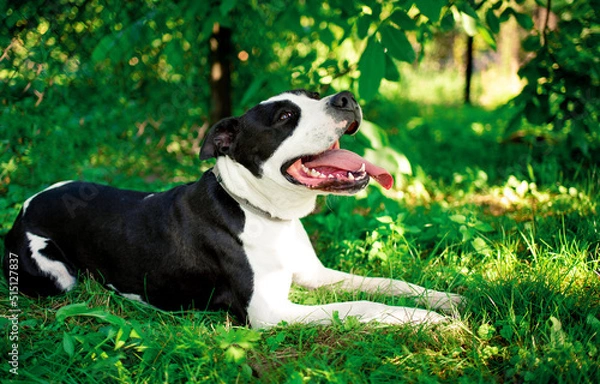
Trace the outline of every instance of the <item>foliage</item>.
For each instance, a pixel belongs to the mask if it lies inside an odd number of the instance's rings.
[[[233,96],[236,114],[271,94],[293,87],[316,88],[325,93],[347,88],[360,96],[367,121],[358,135],[343,138],[342,145],[390,166],[398,186],[388,193],[373,186],[355,198],[331,197],[320,201],[317,213],[304,221],[320,257],[327,266],[358,273],[399,278],[429,287],[461,293],[469,300],[458,321],[434,328],[386,327],[349,320],[326,327],[290,325],[259,332],[231,325],[226,313],[183,312],[170,314],[124,299],[85,277],[71,293],[43,300],[19,296],[20,379],[32,381],[91,382],[110,381],[133,382],[505,382],[599,382],[598,355],[600,323],[598,169],[571,156],[573,147],[592,158],[597,144],[597,2],[553,2],[560,28],[535,32],[529,3],[521,1],[332,1],[326,2],[238,1],[121,2],[110,0],[0,2],[0,80],[0,236],[8,231],[24,199],[58,180],[76,178],[150,191],[193,180],[210,164],[198,164],[197,153],[208,122],[211,37],[215,23],[234,29]],[[500,26],[511,18],[532,35],[523,43],[531,58],[520,74],[529,82],[513,104],[495,111],[447,104],[423,79],[431,74],[407,75],[403,68],[427,59],[427,42],[437,34],[459,28],[493,46]],[[294,286],[291,297],[295,302],[310,304],[344,300],[374,300],[394,305],[415,305],[412,299],[322,289],[310,292]],[[513,137],[507,123],[513,115],[530,119],[522,128],[529,137]],[[13,379],[4,360],[11,346],[0,342],[0,377]],[[427,102],[415,103],[402,95],[407,86],[428,94]],[[8,334],[12,324],[7,317],[0,317],[0,332]],[[11,305],[3,298],[0,303],[4,315]],[[0,290],[6,292],[6,280],[1,279]]]
[[[265,97],[293,87],[317,88],[326,93],[341,89],[352,89],[364,102],[380,97],[381,84],[402,83],[398,63],[424,60],[426,43],[438,33],[459,28],[471,35],[478,34],[493,48],[501,24],[513,17],[526,31],[535,29],[531,17],[523,11],[522,1],[503,0],[474,2],[467,0],[449,2],[428,0],[385,2],[370,0],[362,2],[334,1],[327,3],[305,0],[290,8],[285,2],[228,1],[216,2],[181,1],[176,3],[148,0],[141,2],[63,0],[49,5],[43,0],[16,3],[0,2],[0,13],[5,16],[0,26],[2,97],[0,172],[0,193],[7,194],[4,206],[13,206],[30,194],[34,186],[74,177],[100,181],[120,171],[154,181],[176,168],[186,168],[173,177],[181,182],[195,165],[190,161],[206,132],[210,106],[210,88],[206,85],[211,75],[210,51],[214,25],[233,28],[232,91],[236,114]],[[560,130],[587,155],[597,144],[593,100],[581,104],[598,86],[593,70],[595,29],[593,7],[585,3],[562,15],[574,15],[565,33],[549,33],[544,47],[522,72],[530,82],[516,102],[519,106],[516,123],[524,113],[536,124],[551,117],[540,118],[539,111],[552,111],[552,130]],[[582,63],[565,72],[553,70],[548,57],[561,61],[573,56]],[[148,156],[144,161],[127,155],[140,148],[145,148]],[[563,87],[570,96],[547,96]],[[536,49],[534,36],[526,41],[525,48]],[[154,161],[165,149],[170,154],[160,162]],[[73,162],[84,153],[85,165]],[[544,109],[546,101],[556,107]],[[41,153],[37,147],[52,148]],[[548,78],[543,71],[555,73]],[[10,188],[13,179],[20,182]]]
[[[598,57],[600,57],[600,23],[597,14],[600,4],[598,0],[585,2],[557,1],[544,3],[537,1],[540,6],[547,6],[558,19],[555,26],[548,25],[548,17],[543,21],[543,25],[523,42],[523,48],[533,56],[521,69],[519,74],[527,83],[520,94],[514,101],[518,108],[513,124],[518,124],[524,116],[531,124],[548,126],[550,131],[562,133],[569,140],[570,148],[579,155],[589,159],[593,162],[598,162],[600,150],[600,74]]]

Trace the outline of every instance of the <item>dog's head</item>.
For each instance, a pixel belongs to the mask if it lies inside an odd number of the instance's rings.
[[[332,193],[350,194],[365,188],[371,176],[388,190],[393,185],[392,176],[385,170],[372,164],[355,153],[339,148],[339,140],[342,135],[356,133],[362,120],[361,109],[351,93],[346,91],[321,99],[318,94],[296,89],[273,97],[248,110],[243,116],[224,119],[212,127],[207,136],[200,152],[201,159],[224,156],[243,166],[257,179],[266,178],[281,187],[308,190],[317,194]]]

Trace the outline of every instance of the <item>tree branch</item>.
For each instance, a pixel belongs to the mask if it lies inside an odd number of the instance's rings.
[[[542,34],[541,35],[541,45],[545,47],[547,40],[547,31],[549,20],[551,9],[551,0],[547,0],[546,11],[546,12],[543,24],[541,30]]]

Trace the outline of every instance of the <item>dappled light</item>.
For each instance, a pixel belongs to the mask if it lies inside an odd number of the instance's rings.
[[[599,1],[500,0],[414,1],[198,1],[36,0],[0,3],[0,237],[3,241],[29,197],[60,180],[85,180],[132,190],[161,191],[197,180],[216,163],[214,159],[200,161],[199,152],[211,127],[222,118],[240,115],[262,101],[287,90],[302,88],[327,96],[349,90],[363,110],[360,128],[340,137],[340,145],[390,173],[395,184],[388,190],[373,182],[353,196],[320,196],[313,214],[301,219],[324,266],[367,276],[383,276],[465,296],[465,304],[446,325],[385,327],[335,313],[330,327],[282,323],[273,329],[256,331],[235,322],[227,312],[186,311],[166,312],[127,299],[103,288],[103,276],[80,277],[81,285],[65,295],[37,299],[18,294],[18,301],[3,299],[12,286],[8,279],[0,278],[0,306],[7,315],[19,304],[18,378],[6,359],[15,347],[0,343],[0,377],[55,382],[462,382],[600,382],[598,359],[600,340],[600,89]],[[313,291],[294,285],[289,297],[294,303],[312,305],[335,301],[370,300],[391,305],[419,306],[419,298],[319,288]],[[0,329],[11,331],[9,315],[0,318]]]

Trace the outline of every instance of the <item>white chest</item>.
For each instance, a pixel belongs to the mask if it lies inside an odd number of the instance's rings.
[[[246,212],[246,221],[244,230],[240,237],[243,242],[244,249],[254,274],[254,291],[252,300],[261,297],[272,302],[287,301],[293,274],[306,256],[313,250],[300,220],[284,221],[274,221],[247,211]]]

